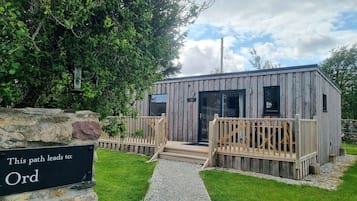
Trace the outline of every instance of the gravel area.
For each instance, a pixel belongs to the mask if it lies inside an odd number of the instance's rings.
[[[160,159],[155,169],[152,177],[150,181],[151,184],[144,200],[147,201],[210,201],[210,198],[202,180],[199,175],[199,172],[201,168],[201,165],[198,165],[189,163]]]
[[[330,190],[334,190],[343,182],[340,177],[342,177],[344,172],[346,171],[348,167],[352,165],[357,161],[357,157],[353,155],[347,155],[345,156],[338,156],[335,163],[327,163],[321,166],[319,175],[310,175],[306,177],[302,180],[297,180],[289,179],[262,174],[258,173],[242,171],[232,169],[220,168],[211,168],[214,169],[218,169],[225,170],[231,172],[236,172],[245,175],[253,176],[261,178],[274,180],[290,184],[299,185],[308,185]]]
[[[341,178],[346,170],[347,170],[349,166],[351,166],[357,161],[357,157],[353,155],[347,155],[345,156],[341,156],[337,157],[336,162],[337,163],[327,163],[320,167],[320,175],[310,175],[305,178],[304,177],[304,181],[309,182],[309,185],[316,186],[322,188],[331,190],[335,190],[343,181]]]

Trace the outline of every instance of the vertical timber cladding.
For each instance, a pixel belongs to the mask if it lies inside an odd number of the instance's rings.
[[[316,99],[316,107],[318,123],[319,141],[319,155],[318,162],[322,164],[329,161],[329,154],[334,154],[338,155],[341,147],[341,110],[340,106],[341,104],[340,91],[328,80],[324,74],[316,72],[316,79],[315,81],[317,86]],[[327,111],[323,111],[323,94],[325,94],[327,98]]]
[[[67,146],[57,147],[39,148],[23,149],[1,150],[0,153],[0,196],[13,194],[37,190],[88,181],[92,181],[92,171],[93,161],[94,145],[82,145],[80,146]]]

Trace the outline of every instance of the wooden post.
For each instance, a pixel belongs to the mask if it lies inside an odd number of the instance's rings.
[[[155,120],[155,125],[154,129],[155,135],[155,153],[157,153],[159,149],[159,120]]]
[[[319,149],[319,145],[318,147],[319,143],[319,137],[318,126],[318,122],[317,117],[315,114],[313,117],[314,121],[315,119],[314,125],[315,123],[315,133],[316,147],[315,146],[316,154],[316,160],[318,160],[318,156],[319,152],[318,153]]]
[[[296,167],[296,175],[297,179],[301,179],[300,176],[300,167],[301,163],[300,158],[300,148],[301,144],[300,139],[300,116],[301,115],[297,114],[295,116],[294,124],[295,142],[295,149],[296,163],[295,161]]]
[[[163,131],[162,135],[163,139],[163,143],[166,144],[168,139],[168,133],[167,126],[166,115],[167,114],[163,113],[162,112],[161,117],[163,120],[162,125],[163,123],[163,126],[162,131]]]
[[[213,152],[214,150],[217,146],[217,143],[219,142],[218,135],[219,137],[218,125],[217,127],[218,123],[218,120],[219,116],[220,115],[216,114],[215,113],[214,118],[215,123],[213,128],[213,132],[212,135],[213,133],[212,139],[213,139],[212,143],[213,147]],[[214,165],[216,164],[214,163],[213,163]]]
[[[213,121],[210,121],[209,124],[209,143],[208,158],[209,161],[208,166],[211,167],[212,167],[213,163],[212,164],[213,156],[213,152],[214,148],[213,145],[214,147],[213,142],[213,135],[214,125]]]
[[[211,167],[215,165],[214,161],[214,151],[216,144],[217,143],[215,139],[216,130],[216,123],[218,120],[218,114],[215,114],[214,117],[213,121],[210,121],[209,124],[209,143],[208,158],[208,162],[209,160],[208,166]]]

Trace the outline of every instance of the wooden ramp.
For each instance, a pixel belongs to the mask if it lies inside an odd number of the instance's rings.
[[[159,158],[170,160],[180,161],[192,163],[199,164],[203,165],[206,161],[208,156],[208,147],[206,146],[196,145],[192,145],[191,142],[186,142],[168,141],[165,147],[163,152],[159,154]]]

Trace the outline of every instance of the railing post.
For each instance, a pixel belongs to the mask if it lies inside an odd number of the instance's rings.
[[[167,129],[166,114],[164,113],[161,114],[161,119],[163,119],[162,122],[162,126],[163,124],[162,129],[162,135],[161,133],[162,137],[162,142],[166,144],[166,143],[168,139],[168,133]]]
[[[214,147],[213,142],[213,129],[214,125],[213,121],[210,121],[209,124],[209,143],[208,158],[209,162],[208,166],[211,167],[212,167],[213,163],[212,161],[213,159],[213,149],[214,149],[213,145]]]
[[[213,147],[212,151],[214,152],[217,146],[218,140],[219,135],[218,126],[217,127],[218,123],[219,115],[216,113],[214,116],[214,123],[215,121],[212,134],[212,143]],[[213,162],[213,165],[215,165],[215,162]]]
[[[314,124],[315,128],[314,132],[315,132],[316,148],[315,146],[316,154],[316,160],[318,159],[317,156],[318,156],[319,146],[319,137],[318,126],[318,122],[317,117],[315,114],[313,117],[314,121],[315,119]]]
[[[162,113],[161,118],[155,120],[155,131],[154,129],[155,135],[155,152],[159,151],[161,145],[162,147],[164,143],[165,144],[167,139],[165,139],[166,137],[166,120],[165,113]]]
[[[155,120],[155,125],[154,129],[155,128],[154,130],[155,134],[155,154],[159,149],[159,120]]]
[[[155,159],[157,159],[160,153],[163,152],[165,145],[167,142],[167,133],[166,118],[165,113],[161,113],[161,118],[155,118],[154,135],[155,152],[154,154],[148,162],[150,162],[154,160]]]
[[[215,165],[214,158],[214,154],[216,143],[217,143],[215,139],[216,129],[216,124],[218,120],[218,114],[215,114],[214,117],[213,121],[210,121],[209,124],[209,143],[208,158],[208,162],[209,160],[208,166],[211,167]]]
[[[295,115],[294,126],[295,140],[295,144],[296,166],[296,178],[299,179],[300,179],[300,172],[301,174],[300,167],[300,163],[301,163],[300,159],[301,155],[300,150],[301,146],[300,137],[300,115],[298,114]]]

